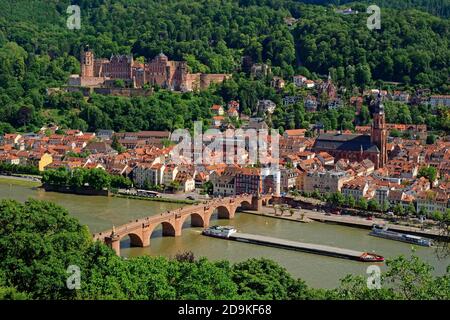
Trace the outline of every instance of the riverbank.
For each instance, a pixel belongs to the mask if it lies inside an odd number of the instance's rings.
[[[27,177],[17,176],[10,176],[0,175],[0,184],[8,184],[20,186],[29,187],[37,187],[41,186],[41,182],[39,181],[34,181]]]
[[[394,224],[382,219],[378,219],[368,220],[360,217],[344,216],[327,215],[304,209],[300,210],[296,210],[292,216],[281,215],[275,215],[273,212],[273,208],[269,207],[264,207],[261,211],[257,212],[249,211],[241,211],[245,213],[279,219],[298,222],[306,222],[303,220],[308,219],[319,222],[337,224],[354,228],[371,229],[374,223],[387,226],[391,231],[405,232],[416,235],[435,238],[440,236],[439,230],[426,229],[422,229],[414,227]]]

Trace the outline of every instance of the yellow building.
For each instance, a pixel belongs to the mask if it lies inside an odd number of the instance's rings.
[[[45,167],[53,162],[53,158],[51,154],[47,153],[43,153],[43,154],[39,156],[34,159],[32,159],[32,162],[38,167],[39,171],[44,171],[44,169]]]

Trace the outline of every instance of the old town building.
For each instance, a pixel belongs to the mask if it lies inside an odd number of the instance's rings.
[[[317,191],[321,193],[333,193],[340,192],[343,185],[354,178],[344,171],[313,171],[308,173],[304,176],[303,185],[304,191],[308,192],[312,192]]]

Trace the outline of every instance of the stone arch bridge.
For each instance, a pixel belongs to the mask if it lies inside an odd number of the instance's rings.
[[[188,206],[157,215],[147,217],[135,220],[123,225],[99,233],[93,234],[94,241],[101,241],[109,246],[120,256],[120,241],[125,237],[129,235],[131,246],[146,247],[150,245],[150,238],[153,231],[161,224],[163,236],[179,236],[181,235],[184,222],[190,217],[192,227],[208,227],[210,222],[211,217],[217,209],[218,219],[233,219],[236,211],[240,206],[244,209],[257,211],[273,197],[269,195],[257,196],[245,194],[231,197],[219,198],[204,202],[200,204]]]

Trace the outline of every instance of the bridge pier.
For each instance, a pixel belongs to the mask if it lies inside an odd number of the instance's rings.
[[[110,237],[106,237],[105,240],[106,245],[107,245],[112,249],[113,249],[118,256],[120,256],[120,241],[119,237],[112,236]]]
[[[258,211],[260,211],[261,210],[263,206],[263,202],[262,198],[258,197],[252,197],[251,210]]]
[[[164,229],[163,232],[163,236],[174,236],[176,237],[181,236],[182,230],[182,228],[181,219],[178,219],[175,224],[175,229],[173,231],[175,232],[168,234],[164,234]]]

